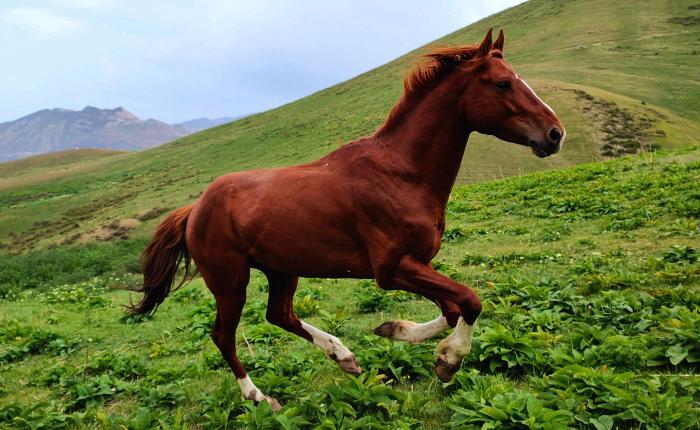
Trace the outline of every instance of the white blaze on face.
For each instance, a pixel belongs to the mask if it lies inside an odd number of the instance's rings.
[[[556,115],[556,114],[553,109],[538,96],[535,92],[529,85],[528,83],[519,76],[517,76],[517,78],[520,82],[524,84],[524,85],[536,99],[548,109],[552,114]]]
[[[522,82],[527,89],[542,105],[546,107],[546,109],[550,111],[553,115],[557,116],[553,109],[536,94],[534,90],[530,87],[528,83],[519,76],[517,74],[516,77],[520,82]],[[563,134],[561,138],[559,146],[561,147],[566,137],[566,132],[567,131],[563,130]]]

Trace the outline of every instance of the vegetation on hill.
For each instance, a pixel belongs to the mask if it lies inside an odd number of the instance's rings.
[[[530,150],[475,134],[470,140],[459,179],[462,183],[517,175],[662,147],[666,148],[697,143],[700,112],[700,88],[697,84],[698,46],[700,10],[694,0],[672,1],[650,1],[628,0],[612,3],[601,0],[556,1],[532,0],[459,30],[430,45],[467,44],[481,40],[487,27],[504,28],[506,35],[505,56],[560,115],[568,129],[567,143],[559,155],[542,160],[532,156]],[[139,224],[129,221],[156,207],[174,208],[192,201],[212,179],[226,172],[264,166],[282,166],[315,159],[342,143],[375,130],[400,94],[403,75],[417,60],[422,48],[381,67],[293,103],[184,138],[156,149],[123,156],[46,176],[41,172],[7,183],[0,182],[0,239],[5,250],[13,252],[60,243],[75,243],[110,224],[126,220],[132,237],[152,231],[153,223]]]
[[[652,154],[455,188],[448,206],[447,229],[435,266],[445,274],[475,287],[485,303],[472,350],[452,383],[441,385],[432,372],[436,340],[413,346],[373,336],[371,329],[387,319],[402,318],[422,321],[434,318],[438,309],[430,302],[405,293],[383,292],[368,281],[303,279],[294,305],[300,317],[339,336],[358,357],[365,372],[358,378],[344,375],[312,345],[263,321],[267,285],[261,273],[253,273],[239,338],[239,354],[259,387],[283,401],[284,409],[274,416],[266,402],[258,406],[242,401],[236,383],[209,337],[215,304],[199,278],[167,300],[154,318],[130,318],[122,310],[129,294],[116,288],[138,283],[135,249],[143,245],[130,240],[1,256],[0,291],[0,427],[7,428],[307,428],[425,428],[610,429],[614,428],[691,429],[700,426],[700,266],[697,243],[700,232],[700,147],[661,156]]]

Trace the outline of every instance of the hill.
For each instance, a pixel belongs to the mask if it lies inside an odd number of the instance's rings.
[[[53,152],[24,158],[8,162],[0,163],[0,188],[8,188],[16,184],[21,184],[25,186],[29,184],[50,181],[53,177],[77,174],[76,173],[95,168],[99,163],[107,162],[109,157],[117,155],[126,155],[124,150],[90,149],[77,149]]]
[[[620,428],[695,429],[700,425],[700,312],[700,264],[697,250],[700,212],[700,147],[664,155],[645,155],[457,187],[447,208],[447,229],[435,267],[447,275],[476,288],[484,304],[472,350],[452,384],[440,384],[433,373],[435,340],[418,345],[395,343],[371,334],[372,328],[393,317],[424,321],[434,318],[438,309],[426,300],[405,293],[383,292],[369,281],[302,279],[293,307],[303,319],[338,336],[356,354],[364,372],[358,379],[343,374],[316,347],[263,321],[268,286],[260,273],[253,272],[239,332],[238,353],[257,385],[286,405],[280,415],[273,416],[266,402],[257,407],[241,400],[237,384],[208,335],[214,318],[214,301],[199,279],[167,299],[153,318],[131,318],[123,315],[128,293],[119,288],[140,283],[135,264],[143,244],[129,240],[30,252],[19,256],[0,256],[0,428],[186,428],[302,428],[457,428],[611,429]]]
[[[430,45],[453,45],[473,43],[480,40],[488,27],[503,28],[506,33],[505,56],[561,117],[568,129],[567,143],[561,153],[543,160],[532,157],[529,150],[478,135],[471,137],[458,180],[463,183],[523,174],[527,172],[563,167],[592,160],[601,160],[652,147],[672,148],[695,143],[699,130],[700,88],[697,84],[698,47],[700,11],[692,1],[624,1],[612,3],[601,0],[555,1],[533,0],[475,23]],[[115,222],[133,219],[154,208],[173,208],[192,201],[212,179],[226,172],[265,166],[281,166],[311,160],[358,136],[370,133],[380,124],[401,92],[403,75],[416,61],[423,47],[381,67],[290,104],[186,137],[158,148],[126,156],[115,157],[74,174],[67,172],[42,182],[29,177],[0,188],[0,235],[6,248],[15,251],[61,242],[70,243]],[[139,236],[151,231],[152,221],[137,225],[128,221],[132,228],[129,234]]]

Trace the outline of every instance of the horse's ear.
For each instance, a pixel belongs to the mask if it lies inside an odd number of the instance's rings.
[[[503,52],[504,40],[504,35],[503,30],[500,30],[499,35],[494,43],[493,42],[492,48],[500,51]]]
[[[492,45],[492,28],[489,28],[489,29],[484,39],[481,43],[479,47],[479,51],[480,55],[485,56],[490,52]]]

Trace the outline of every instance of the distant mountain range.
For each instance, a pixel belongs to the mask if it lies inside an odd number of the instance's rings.
[[[236,117],[224,117],[212,119],[206,118],[199,118],[175,124],[177,126],[182,127],[191,132],[195,132],[210,128],[227,123],[231,122],[238,119],[242,118],[244,116],[240,116]]]
[[[173,125],[153,119],[142,120],[122,107],[111,109],[104,109],[88,106],[79,111],[58,108],[42,110],[10,122],[0,123],[0,162],[38,154],[76,148],[97,148],[127,150],[140,150],[159,145],[189,134],[234,120],[227,117],[214,119],[200,118]]]

